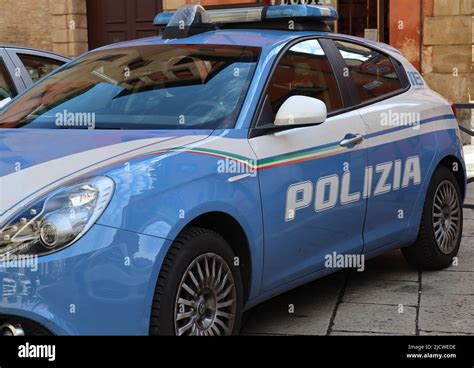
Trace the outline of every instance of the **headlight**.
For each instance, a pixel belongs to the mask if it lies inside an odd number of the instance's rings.
[[[0,230],[0,255],[9,255],[13,254],[24,255],[43,255],[63,249],[81,238],[94,224],[106,208],[112,197],[115,187],[113,180],[107,177],[99,176],[82,181],[70,186],[63,187],[44,197],[17,215]]]

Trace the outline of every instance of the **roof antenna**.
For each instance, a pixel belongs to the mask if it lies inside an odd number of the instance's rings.
[[[186,5],[177,10],[166,27],[163,33],[163,39],[173,39],[186,38],[190,36],[206,32],[217,29],[216,25],[211,20],[209,15],[201,5]]]

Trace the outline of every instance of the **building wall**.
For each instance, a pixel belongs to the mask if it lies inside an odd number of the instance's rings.
[[[405,57],[418,69],[420,69],[421,63],[420,53],[421,41],[420,16],[420,12],[421,0],[390,0],[390,18],[389,22],[390,34],[390,44],[402,51]]]
[[[473,4],[472,0],[433,0],[433,7],[427,7],[424,15],[423,34],[422,44],[423,48],[422,71],[430,86],[455,102],[468,102],[473,92],[472,47],[473,43],[472,32],[472,14]]]
[[[53,50],[55,52],[73,57],[88,51],[87,17],[86,0],[49,0],[50,5],[49,10],[51,22],[51,27]]]
[[[86,0],[1,0],[0,27],[0,42],[28,46],[53,51],[65,55],[76,56],[88,50]]]
[[[49,12],[49,0],[34,0],[34,3],[30,0],[1,0],[0,9],[0,43],[9,43],[29,46],[51,50],[53,49],[52,43],[50,19]]]
[[[422,50],[422,72],[428,84],[442,95],[454,102],[468,102],[474,99],[474,87],[473,60],[472,56],[473,44],[472,28],[473,22],[473,0],[431,0],[432,4],[428,4],[424,11],[424,16]],[[458,110],[457,118],[460,124],[471,130],[472,113],[471,109]],[[463,144],[471,144],[471,137],[463,132]]]
[[[474,2],[470,0],[390,0],[390,43],[397,48],[420,70],[430,87],[448,99],[456,103],[467,102],[474,100],[474,83],[473,64],[474,60],[473,45],[473,12]],[[472,112],[468,109],[458,110],[458,119],[463,126],[471,130]],[[463,143],[470,143],[471,137],[463,133]]]

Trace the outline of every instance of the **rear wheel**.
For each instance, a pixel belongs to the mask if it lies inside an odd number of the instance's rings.
[[[241,320],[243,294],[241,276],[238,267],[233,267],[234,255],[228,243],[218,234],[206,229],[194,228],[188,228],[176,239],[168,254],[161,269],[153,303],[150,330],[151,335],[203,336],[232,335],[239,332]]]
[[[458,253],[461,241],[463,222],[463,212],[461,198],[461,192],[457,181],[453,173],[448,169],[444,167],[440,167],[435,173],[430,184],[425,202],[418,239],[415,244],[409,247],[402,249],[402,253],[408,262],[418,268],[433,270],[439,270],[447,267],[451,264],[453,259]]]

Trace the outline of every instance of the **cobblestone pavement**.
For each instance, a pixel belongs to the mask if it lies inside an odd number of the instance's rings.
[[[443,271],[431,272],[419,272],[408,265],[403,258],[400,251],[394,251],[368,261],[365,272],[359,273],[354,270],[345,270],[323,278],[270,300],[249,311],[241,333],[249,335],[259,334],[282,335],[448,335],[474,335],[474,210],[465,208],[463,238],[457,264]],[[467,146],[465,150],[469,176],[474,178],[474,146]],[[474,204],[474,183],[469,186],[466,204]]]

